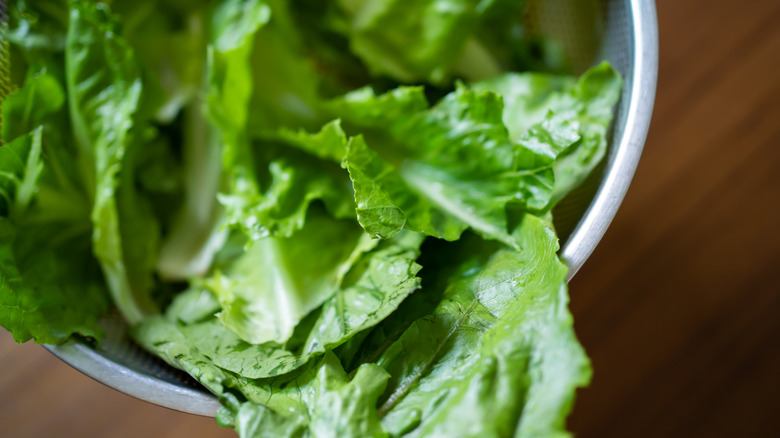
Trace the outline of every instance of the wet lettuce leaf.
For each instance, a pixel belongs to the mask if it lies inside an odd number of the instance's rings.
[[[379,238],[386,238],[405,228],[448,240],[456,240],[465,229],[471,228],[487,236],[517,247],[507,228],[506,207],[512,203],[535,211],[549,204],[553,182],[552,164],[559,153],[580,139],[567,121],[550,116],[516,142],[512,141],[502,120],[503,106],[501,97],[491,92],[478,92],[460,86],[430,109],[399,118],[382,140],[377,133],[366,134],[366,142],[359,139],[350,144],[345,162],[355,189],[358,220],[368,233]],[[399,99],[399,105],[406,105],[406,99]]]
[[[414,322],[377,362],[392,375],[379,407],[383,422],[392,433],[407,436],[558,436],[564,433],[564,419],[570,407],[574,389],[587,383],[590,375],[589,363],[573,333],[571,316],[566,308],[567,301],[565,277],[566,267],[557,257],[557,237],[543,220],[526,214],[515,233],[523,250],[502,249],[495,253],[482,267],[457,274],[451,279],[442,301],[431,314]]]
[[[300,354],[292,354],[274,346],[268,347],[261,345],[257,352],[248,351],[241,353],[246,363],[256,363],[256,372],[248,371],[253,377],[268,376],[268,372],[282,373],[301,365],[313,354],[334,348],[347,340],[356,332],[375,325],[394,310],[420,284],[415,274],[420,268],[415,262],[423,238],[415,233],[407,233],[376,248],[376,241],[367,238],[353,222],[309,217],[310,225],[288,239],[266,238],[257,242],[224,274],[218,272],[202,283],[219,299],[222,309],[218,315],[223,324],[245,341],[252,344],[286,344],[301,321],[315,309],[319,309],[313,320],[311,332],[305,337]],[[230,351],[235,342],[221,340],[212,346],[214,358],[221,356],[219,351]],[[276,356],[275,362],[266,365],[261,357]],[[282,368],[286,371],[268,371]]]
[[[347,139],[337,122],[324,125],[321,131],[314,133],[281,129],[275,139],[253,143],[247,160],[251,160],[247,171],[237,177],[237,189],[219,194],[219,200],[228,212],[229,224],[245,233],[253,241],[269,236],[287,237],[304,227],[307,214],[313,204],[320,202],[324,204],[330,213],[337,218],[352,218],[354,214],[354,204],[351,184],[348,175],[334,162],[319,157],[331,159],[345,152]]]
[[[337,291],[339,286],[339,272],[349,267],[351,253],[360,241],[361,230],[351,221],[336,220],[323,215],[309,215],[308,220],[311,224],[288,238],[264,238],[250,244],[245,254],[233,263],[227,272],[217,272],[203,283],[218,297],[223,309],[219,316],[224,325],[249,343],[259,344],[270,342],[281,344],[287,341],[302,318],[321,305]]]
[[[620,97],[622,82],[620,75],[607,63],[602,63],[585,72],[579,77],[531,73],[512,73],[474,84],[475,89],[495,92],[503,96],[505,104],[503,119],[512,139],[521,139],[534,125],[543,121],[551,110],[558,119],[565,119],[575,128],[580,139],[568,149],[563,151],[554,164],[555,184],[548,210],[574,188],[580,185],[602,160],[606,152],[608,132],[613,115],[613,108]]]
[[[293,43],[279,41],[276,31],[265,31],[266,26],[287,29],[291,24],[285,5],[276,4],[272,11],[266,3],[258,1],[230,1],[219,5],[213,19],[213,42],[210,47],[209,76],[210,89],[207,99],[208,116],[221,131],[224,167],[229,170],[227,177],[227,189],[218,197],[226,210],[228,224],[242,230],[254,241],[270,235],[288,237],[302,227],[310,204],[316,200],[322,199],[337,217],[351,216],[350,194],[347,179],[336,169],[309,157],[283,151],[284,146],[270,143],[275,141],[290,142],[310,152],[327,147],[324,142],[330,141],[337,147],[342,140],[337,131],[326,125],[318,135],[282,129],[278,135],[267,134],[271,139],[252,141],[248,135],[250,122],[259,112],[253,99],[274,97],[268,90],[269,83],[257,79],[280,66],[274,59],[263,60],[259,65],[252,62],[255,51],[267,57],[270,46],[272,57],[277,44]],[[274,114],[281,114],[280,102],[264,102]],[[286,56],[290,52],[279,49]]]

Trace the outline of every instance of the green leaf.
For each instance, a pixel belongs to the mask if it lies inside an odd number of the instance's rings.
[[[131,328],[131,333],[134,339],[144,348],[159,357],[172,366],[185,371],[215,395],[219,396],[223,394],[225,385],[229,382],[231,377],[200,352],[197,347],[197,340],[188,338],[180,331],[179,326],[160,315],[156,315],[147,318],[135,326]]]
[[[503,108],[500,96],[489,92],[479,93],[460,87],[430,109],[395,120],[384,140],[375,133],[371,135],[376,144],[367,144],[358,137],[349,144],[346,162],[354,188],[359,223],[373,236],[386,238],[405,228],[448,240],[455,240],[469,227],[488,237],[516,246],[507,229],[506,208],[508,204],[519,204],[533,210],[548,203],[553,183],[552,164],[558,153],[579,139],[565,121],[553,118],[516,142],[510,140],[502,121]]]
[[[237,140],[247,123],[248,104],[253,92],[253,78],[249,60],[256,32],[269,22],[271,15],[270,8],[261,0],[232,0],[223,3],[217,8],[212,19],[212,29],[213,35],[211,39],[209,67],[209,92],[207,98],[208,114],[220,129],[227,147],[238,147],[232,143]]]
[[[341,344],[355,333],[377,323],[395,309],[402,300],[419,285],[414,275],[419,268],[414,262],[422,238],[413,234],[405,234],[389,244],[366,254],[376,244],[348,221],[334,220],[321,215],[310,215],[307,226],[290,238],[267,238],[256,241],[226,274],[217,273],[203,284],[216,294],[223,308],[219,316],[222,322],[247,342],[257,344],[272,341],[280,344],[287,341],[300,321],[313,310],[324,305],[300,354],[282,353],[262,348],[263,356],[273,355],[279,358],[269,364],[257,362],[255,377],[271,375],[282,371],[269,371],[283,368],[287,370],[296,368],[310,356]],[[214,357],[223,355],[229,345],[217,345]],[[307,272],[304,277],[295,272]],[[248,351],[244,357],[251,361]]]
[[[271,19],[254,36],[250,60],[254,93],[250,99],[248,129],[252,137],[262,137],[274,133],[281,127],[294,129],[303,128],[311,131],[318,128],[328,120],[323,118],[318,109],[321,98],[318,87],[322,80],[307,52],[301,37],[302,31],[296,24],[292,8],[287,0],[266,0],[271,10]]]
[[[42,154],[42,135],[43,127],[39,127],[29,134],[18,137],[13,141],[0,148],[0,212],[6,212],[11,218],[17,218],[25,213],[37,190],[38,179],[43,169]]]
[[[139,189],[139,175],[142,164],[142,157],[147,153],[147,149],[159,147],[160,144],[137,135],[127,146],[121,165],[122,170],[119,176],[115,196],[122,250],[122,259],[125,265],[127,282],[129,289],[142,296],[141,300],[143,304],[156,285],[154,273],[160,251],[162,228],[149,197]]]
[[[386,75],[405,83],[420,81],[443,83],[449,78],[450,68],[463,50],[466,42],[479,21],[479,0],[423,0],[412,2],[401,0],[372,0],[358,1],[340,0],[341,5],[351,14],[351,27],[349,31],[351,48],[368,66],[374,75]]]
[[[3,280],[0,285],[0,324],[10,330],[16,341],[23,342],[32,339],[40,343],[60,343],[75,334],[99,338],[103,335],[97,321],[109,305],[97,266],[90,252],[89,208],[78,195],[57,187],[57,168],[68,163],[54,161],[60,157],[43,145],[43,126],[30,133],[19,137],[0,149],[0,193],[11,217],[0,217],[0,275]],[[50,194],[57,192],[56,201],[52,206]],[[64,203],[66,208],[58,208],[57,203]],[[44,159],[44,148],[48,153],[48,159]]]
[[[241,438],[261,438],[273,434],[274,437],[285,438],[298,438],[307,436],[306,431],[305,424],[302,416],[288,417],[279,414],[261,405],[249,402],[246,402],[241,405],[235,417],[234,424],[236,431]]]
[[[324,126],[320,132],[312,134],[301,130],[297,132],[283,129],[276,134],[277,142],[254,143],[251,156],[243,162],[252,161],[251,173],[246,166],[234,167],[235,184],[232,191],[220,195],[219,200],[226,208],[229,224],[239,229],[255,241],[266,236],[288,237],[303,227],[311,204],[320,199],[337,219],[354,217],[354,204],[351,185],[347,174],[337,164],[314,157],[318,155],[334,160],[346,150],[346,136],[336,121]]]
[[[23,87],[16,92],[10,95],[2,103],[3,119],[3,129],[2,136],[5,142],[9,142],[14,139],[31,131],[42,124],[48,116],[59,111],[63,106],[65,99],[64,90],[56,78],[44,72],[29,73]]]
[[[371,87],[364,87],[327,101],[323,106],[336,117],[340,117],[349,129],[356,130],[363,132],[367,129],[372,130],[385,130],[392,124],[428,109],[429,105],[422,86],[400,86],[378,96]]]
[[[178,325],[160,317],[151,317],[134,329],[134,337],[146,347],[172,365],[185,370],[221,398],[224,407],[217,416],[223,424],[232,424],[241,437],[258,437],[270,435],[284,437],[386,437],[375,407],[378,398],[384,389],[388,375],[383,369],[373,364],[361,366],[350,381],[338,360],[332,353],[328,353],[320,360],[293,374],[265,380],[250,380],[222,370],[211,362],[200,350],[201,339],[185,334]],[[250,400],[242,403],[233,393],[236,389]]]
[[[576,387],[587,384],[590,374],[588,362],[573,333],[571,316],[566,309],[565,265],[557,259],[557,238],[541,219],[527,214],[515,233],[523,251],[504,249],[495,253],[481,269],[465,271],[453,277],[441,303],[433,313],[416,321],[381,357],[378,363],[392,375],[380,409],[384,424],[394,435],[435,437],[442,436],[483,436],[506,437],[566,436],[564,420],[570,408]]]
[[[154,90],[154,96],[146,96],[150,101],[148,110],[161,123],[171,123],[183,109],[198,100],[204,76],[204,57],[206,52],[207,28],[207,18],[211,12],[211,2],[207,0],[175,1],[142,0],[133,2],[111,2],[112,12],[122,17],[123,35],[134,50],[144,70],[144,88]]]
[[[75,335],[98,339],[104,334],[98,323],[99,317],[108,309],[109,297],[97,262],[91,253],[91,238],[90,205],[77,183],[76,160],[51,134],[52,126],[46,126],[20,137],[0,149],[0,186],[10,202],[10,217],[0,216],[0,276],[3,280],[0,289],[0,324],[10,330],[19,343],[32,339],[40,343],[60,343]]]
[[[307,226],[289,238],[278,238],[270,237],[259,240],[250,245],[245,255],[235,262],[227,273],[218,273],[205,283],[218,297],[223,309],[220,319],[226,326],[248,342],[255,344],[270,342],[283,343],[289,339],[295,327],[301,319],[338,291],[338,277],[339,267],[348,260],[351,252],[359,240],[362,231],[351,222],[335,220],[320,214],[309,216]]]
[[[326,160],[332,160],[340,163],[346,156],[346,148],[348,141],[347,137],[341,126],[340,120],[337,119],[326,124],[318,133],[312,134],[302,130],[295,131],[288,129],[281,129],[277,137],[283,141],[302,150]]]
[[[257,335],[263,327],[254,331],[233,329],[235,321],[225,319],[233,315],[224,313],[219,317],[225,324],[212,320],[184,326],[180,330],[189,338],[199,340],[198,348],[218,366],[247,378],[266,378],[288,373],[301,367],[313,357],[339,346],[360,332],[376,325],[394,311],[406,297],[419,287],[419,280],[415,275],[421,267],[414,262],[423,237],[415,233],[407,232],[369,252],[363,252],[371,249],[360,242],[348,261],[344,262],[330,273],[332,282],[337,282],[326,292],[331,294],[306,326],[302,345],[292,350],[272,344],[251,345],[233,333]],[[274,314],[280,303],[266,301],[261,310],[271,315],[262,320],[258,315],[249,315],[257,320],[247,327],[254,327],[262,323],[264,327],[274,322],[273,318],[284,313],[290,314],[289,310],[283,308]],[[242,302],[232,304],[229,310],[246,313],[254,308]],[[241,293],[240,287],[229,288],[221,284],[217,294]],[[181,296],[175,303],[177,309],[185,307],[193,308],[196,304],[184,305]],[[204,302],[202,297],[192,292],[190,300]],[[284,296],[289,299],[295,299],[298,292]],[[260,272],[259,276],[267,277],[266,272]],[[181,319],[177,314],[168,316]]]
[[[4,280],[0,283],[0,324],[11,332],[17,342],[21,343],[31,339],[38,343],[54,344],[63,342],[73,334],[98,339],[102,337],[103,331],[98,324],[98,319],[108,308],[108,295],[100,281],[99,269],[89,250],[89,234],[68,235],[70,230],[61,224],[13,226],[7,218],[0,216],[0,274]]]
[[[503,96],[505,104],[503,119],[511,138],[520,140],[534,126],[547,120],[551,110],[556,118],[568,121],[576,130],[580,140],[557,154],[554,165],[555,185],[550,202],[545,208],[549,209],[573,189],[581,184],[603,158],[606,151],[608,131],[613,115],[613,108],[620,97],[622,82],[619,74],[608,63],[602,63],[584,73],[580,78],[533,73],[512,73],[473,85],[475,89],[495,92]]]
[[[214,19],[214,34],[209,71],[210,92],[207,99],[209,116],[220,129],[224,146],[224,164],[228,171],[228,189],[220,197],[221,203],[226,206],[227,223],[242,230],[254,241],[267,235],[288,237],[303,226],[310,202],[322,198],[338,217],[348,216],[351,209],[346,178],[334,172],[323,171],[322,164],[308,157],[273,151],[279,149],[265,144],[252,144],[246,134],[248,121],[256,111],[251,101],[256,95],[270,95],[254,87],[268,87],[265,83],[257,81],[257,77],[270,69],[268,65],[257,65],[251,62],[252,53],[266,50],[265,44],[278,38],[277,34],[290,25],[284,5],[275,2],[273,16],[267,4],[257,1],[235,1],[222,4],[217,10]],[[282,129],[276,138],[325,158],[342,158],[344,151],[343,133],[337,124],[328,124],[317,135]],[[265,188],[262,179],[271,179]],[[265,26],[275,27],[266,33]]]
[[[147,290],[134,289],[129,277],[128,268],[124,258],[116,195],[119,173],[141,92],[140,74],[132,51],[116,29],[116,17],[112,16],[104,5],[87,2],[72,2],[71,6],[70,25],[68,30],[65,53],[67,90],[73,132],[79,146],[80,168],[94,202],[92,211],[94,252],[100,262],[116,305],[130,325],[139,322],[145,315],[155,311]]]
[[[208,331],[192,332],[162,318],[147,320],[136,332],[146,347],[162,353],[166,360],[188,370],[219,395],[230,410],[220,415],[233,423],[247,436],[286,430],[281,436],[300,436],[304,424],[313,435],[336,432],[340,436],[385,436],[385,429],[393,436],[565,436],[564,421],[576,388],[589,380],[589,364],[574,336],[566,303],[565,266],[557,259],[557,239],[543,220],[527,214],[516,231],[523,252],[503,248],[491,256],[474,258],[471,245],[450,247],[447,251],[466,263],[452,272],[448,288],[434,313],[417,320],[381,356],[376,364],[362,365],[350,382],[333,354],[326,354],[320,362],[274,378],[254,380],[222,370],[211,361],[211,353],[203,353]],[[243,404],[225,392],[226,385],[249,399]],[[380,396],[387,378],[383,367],[390,375],[384,395]],[[379,428],[376,418],[383,418]]]
[[[247,106],[252,93],[252,74],[248,64],[254,33],[269,20],[269,10],[265,3],[257,0],[237,0],[221,3],[212,16],[210,42],[206,69],[208,78],[204,115],[199,106],[193,103],[185,109],[184,202],[162,247],[158,268],[163,276],[176,280],[183,280],[205,274],[226,236],[223,223],[236,223],[241,213],[229,209],[225,213],[217,198],[219,192],[224,188],[233,196],[244,199],[256,197],[258,190],[253,178],[248,140],[244,132],[247,119]]]
[[[201,322],[217,314],[221,310],[219,302],[211,292],[199,285],[190,288],[176,296],[173,301],[166,310],[166,315],[170,320],[180,322],[186,324],[192,324]]]
[[[353,438],[372,437],[379,438],[388,436],[381,423],[375,407],[378,399],[384,390],[389,376],[384,369],[374,364],[365,364],[358,369],[353,378],[349,380],[337,358],[331,353],[324,357],[312,386],[312,392],[306,396],[311,422],[310,426],[311,435],[320,438]]]

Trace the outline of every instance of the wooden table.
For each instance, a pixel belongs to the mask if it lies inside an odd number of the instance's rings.
[[[780,1],[758,0],[738,4],[720,0],[659,0],[660,56],[657,102],[649,136],[635,179],[612,227],[591,258],[570,285],[576,330],[591,358],[596,372],[591,387],[581,392],[569,425],[580,437],[780,437]]]
[[[644,154],[631,189],[609,232],[588,262],[570,285],[577,332],[593,361],[595,373],[591,387],[580,392],[569,426],[581,438],[637,437],[780,437],[780,160],[780,0],[756,0],[739,4],[722,0],[658,0],[661,47],[660,78],[654,119]],[[169,411],[127,397],[86,378],[35,345],[15,346],[6,332],[0,333],[0,435],[7,437],[202,437],[233,436],[231,431],[219,429],[212,420]]]

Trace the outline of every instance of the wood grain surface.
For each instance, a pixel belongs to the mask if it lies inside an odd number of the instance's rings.
[[[722,0],[658,0],[661,51],[658,94],[653,122],[643,158],[623,206],[599,247],[570,285],[577,333],[591,357],[596,372],[590,388],[580,391],[569,425],[578,437],[780,437],[780,148],[780,0],[757,0],[738,3]],[[0,436],[10,438],[33,437],[233,437],[232,431],[217,428],[213,420],[170,411],[130,398],[93,381],[65,365],[37,345],[15,345],[5,331],[0,332]]]

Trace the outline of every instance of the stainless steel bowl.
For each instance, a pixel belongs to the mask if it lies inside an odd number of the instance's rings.
[[[577,272],[601,239],[622,201],[635,171],[646,138],[654,102],[658,63],[658,42],[655,3],[651,0],[601,0],[598,8],[589,10],[591,17],[582,18],[582,0],[538,0],[536,14],[540,28],[559,40],[577,69],[583,70],[597,60],[606,59],[624,76],[624,87],[621,100],[617,106],[610,147],[605,162],[585,184],[565,199],[555,210],[556,226],[561,236],[562,248],[561,255],[570,268],[569,279]],[[126,335],[126,326],[118,315],[109,315],[103,322],[107,335],[98,350],[74,341],[57,346],[46,346],[53,354],[90,377],[131,396],[173,409],[206,416],[213,416],[219,406],[216,398],[183,372],[174,369],[136,346]]]

